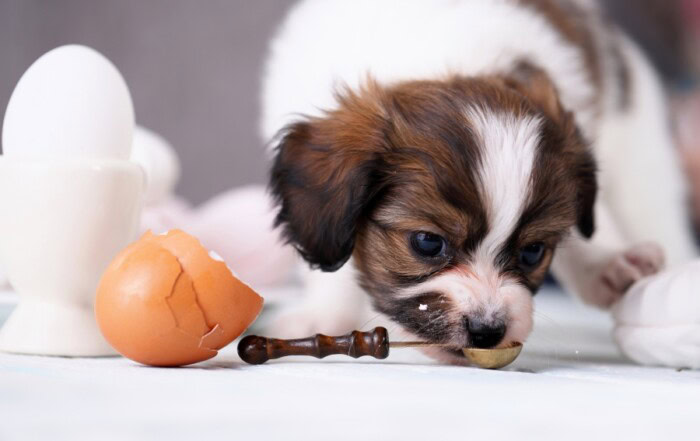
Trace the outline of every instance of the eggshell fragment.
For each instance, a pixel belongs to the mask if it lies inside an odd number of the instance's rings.
[[[197,239],[179,230],[173,230],[164,235],[154,235],[148,232],[140,239],[123,250],[112,262],[103,275],[98,288],[95,309],[98,324],[107,341],[121,354],[140,363],[157,366],[178,366],[206,360],[216,355],[217,351],[235,339],[253,322],[262,309],[263,299],[248,286],[233,276],[224,262],[213,259]]]

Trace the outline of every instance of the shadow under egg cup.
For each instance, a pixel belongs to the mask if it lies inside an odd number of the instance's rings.
[[[81,159],[51,161],[15,159],[0,156],[0,264],[19,296],[19,304],[0,331],[0,350],[5,352],[62,356],[103,356],[116,354],[100,333],[94,315],[94,298],[101,274],[116,254],[136,237],[144,189],[144,174],[140,166],[129,161]]]

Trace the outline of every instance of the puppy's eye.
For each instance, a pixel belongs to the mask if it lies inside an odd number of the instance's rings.
[[[444,252],[446,245],[445,241],[440,235],[422,231],[413,233],[411,237],[411,244],[414,250],[420,255],[426,257],[436,257],[440,255]]]
[[[541,262],[544,255],[545,247],[543,243],[540,242],[527,245],[520,249],[518,259],[519,266],[526,271],[532,270]]]

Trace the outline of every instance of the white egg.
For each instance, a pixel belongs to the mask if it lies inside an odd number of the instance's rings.
[[[20,79],[12,94],[5,113],[2,138],[4,156],[8,157],[34,159],[86,158],[98,158],[129,159],[134,128],[134,110],[129,90],[121,74],[109,60],[93,49],[77,45],[69,45],[56,48],[46,53],[33,63]]]
[[[175,186],[180,176],[180,163],[177,154],[168,141],[159,135],[147,129],[137,125],[135,129],[131,157],[132,161],[139,163],[144,169],[147,180],[145,196],[145,204],[154,205],[167,199],[173,194]]]

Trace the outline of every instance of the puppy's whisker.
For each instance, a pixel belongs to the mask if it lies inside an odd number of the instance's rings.
[[[389,335],[391,336],[401,325],[397,324],[393,324],[388,330]]]
[[[378,313],[376,314],[370,318],[359,327],[359,329],[363,329],[369,326],[370,324],[371,323],[380,318],[383,315],[380,313]]]
[[[551,324],[561,328],[564,329],[565,327],[559,323],[554,319],[543,313],[537,310],[533,310],[533,315],[542,319],[546,321]]]
[[[428,320],[420,326],[418,328],[414,333],[418,335],[430,329],[430,327],[434,326],[441,320],[445,318],[445,315],[438,311],[432,313],[428,316]],[[418,319],[410,321],[414,323],[419,324],[419,320]]]

